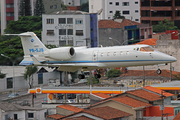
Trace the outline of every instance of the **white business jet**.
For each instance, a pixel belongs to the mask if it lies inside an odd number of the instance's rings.
[[[66,71],[70,72],[81,71],[81,69],[91,70],[95,69],[108,68],[126,67],[135,66],[140,66],[153,65],[164,64],[174,62],[177,60],[176,58],[166,54],[157,51],[152,48],[151,46],[147,45],[130,45],[124,46],[102,47],[93,48],[81,47],[62,47],[50,49],[46,48],[44,45],[33,32],[25,32],[27,33],[18,34],[21,38],[22,43],[24,52],[24,58],[21,62],[20,65],[28,65],[45,66],[58,67],[59,72],[60,71]],[[79,78],[84,78],[84,74],[79,74]],[[100,77],[99,73],[94,77],[100,78]]]

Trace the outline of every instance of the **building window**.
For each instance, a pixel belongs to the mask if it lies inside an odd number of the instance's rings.
[[[54,19],[47,19],[46,22],[47,20],[47,24],[54,24]]]
[[[79,36],[83,36],[83,30],[76,30],[76,35]]]
[[[13,88],[13,78],[7,78],[7,89],[12,88]]]
[[[66,24],[66,18],[59,18],[59,24]]]
[[[53,9],[53,5],[52,6],[51,4],[50,9]]]
[[[14,16],[14,13],[12,12],[8,12],[7,11],[6,16]]]
[[[66,29],[59,29],[59,35],[66,35]]]
[[[138,10],[135,10],[135,13],[138,13]]]
[[[139,19],[135,19],[135,21],[139,21]]]
[[[67,33],[68,31],[68,35],[73,35],[73,29],[68,29]]]
[[[109,13],[113,13],[113,11],[109,11]]]
[[[112,5],[112,2],[109,2],[109,5]]]
[[[138,2],[135,2],[135,4],[138,4]]]
[[[54,5],[54,9],[57,9],[57,5]]]
[[[73,18],[67,18],[67,24],[73,24]]]
[[[34,118],[34,113],[28,113],[28,118]]]
[[[14,8],[14,4],[6,4],[6,8]]]
[[[43,74],[41,73],[39,74],[38,75],[38,84],[43,84]]]
[[[116,6],[119,6],[119,2],[116,2]]]
[[[18,120],[18,114],[14,114],[14,120]]]
[[[93,9],[93,5],[91,5],[91,9]]]
[[[123,11],[124,16],[125,14],[129,14],[129,11]]]
[[[76,20],[76,24],[83,24],[83,20]]]
[[[47,30],[47,33],[45,34],[50,35],[54,35],[54,30]]]
[[[123,1],[122,6],[129,6],[129,2],[124,2]]]

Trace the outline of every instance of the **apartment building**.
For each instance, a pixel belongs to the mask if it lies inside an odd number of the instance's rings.
[[[166,18],[167,20],[174,21],[178,26],[177,22],[178,24],[180,20],[180,0],[140,0],[140,9],[141,23],[147,23],[151,25],[155,25],[156,24],[160,21],[164,20]]]
[[[42,41],[43,43],[48,45],[51,44],[51,45],[64,46],[68,45],[73,46],[83,46],[94,47],[98,46],[98,29],[97,14],[90,14],[86,12],[78,11],[73,11],[67,10],[69,11],[60,11],[54,12],[50,14],[43,14],[42,16],[43,22]]]
[[[98,15],[98,19],[100,20],[105,19],[112,19],[116,11],[120,11],[122,16],[125,16],[125,18],[133,21],[140,22],[140,7],[139,0],[89,0],[89,12],[92,13],[100,12],[100,11],[102,12]]]
[[[0,12],[1,16],[0,17],[1,17],[0,28],[0,34],[4,34],[4,30],[6,27],[9,21],[14,20],[16,20],[14,21],[18,20],[19,15],[19,11],[20,1],[22,0],[0,0]],[[34,8],[36,0],[30,0],[31,7],[32,11],[32,16],[34,13]]]

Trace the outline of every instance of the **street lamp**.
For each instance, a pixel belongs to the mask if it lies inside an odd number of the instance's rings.
[[[110,37],[109,36],[109,40],[114,40],[119,43],[120,46],[122,44],[117,40]],[[114,45],[114,44],[113,43],[113,45]]]
[[[13,64],[13,76],[14,88],[14,95],[15,93],[15,85],[14,72],[14,64],[15,60],[14,62],[10,57],[3,54],[0,55],[4,57],[5,57],[9,59],[10,59]]]

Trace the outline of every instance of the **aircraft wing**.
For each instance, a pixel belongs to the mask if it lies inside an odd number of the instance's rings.
[[[76,71],[80,68],[91,69],[96,69],[98,67],[104,67],[106,66],[102,63],[97,63],[99,62],[95,63],[60,63],[48,64],[47,61],[45,61],[39,62],[32,54],[31,57],[24,58],[24,60],[19,64],[22,65],[31,65],[42,66],[57,67],[58,67],[58,70],[61,71],[75,72]]]

